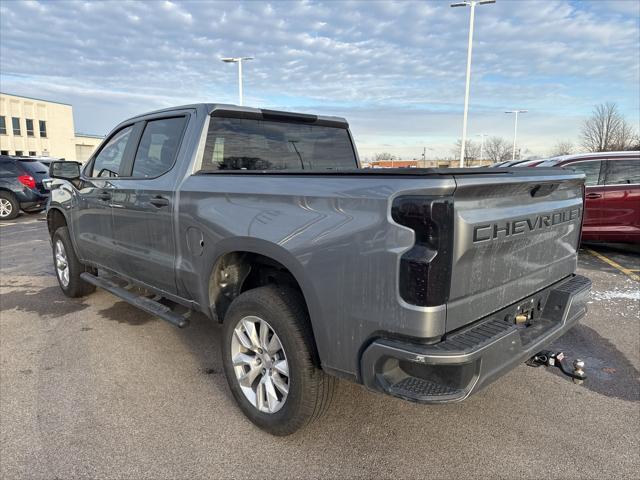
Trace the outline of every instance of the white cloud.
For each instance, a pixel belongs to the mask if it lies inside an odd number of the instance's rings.
[[[327,105],[350,117],[365,150],[386,142],[375,137],[391,138],[400,148],[415,137],[413,125],[425,125],[426,140],[445,145],[459,137],[469,10],[448,8],[448,2],[215,2],[130,2],[52,2],[48,4],[8,2],[0,4],[0,76],[3,90],[39,96],[56,95],[76,106],[79,129],[101,133],[129,113],[132,104],[144,111],[176,102],[205,100],[235,102],[237,70],[218,61],[222,55],[254,55],[256,60],[245,65],[245,94],[248,101],[263,106],[327,112]],[[532,110],[530,124],[523,124],[523,140],[530,126],[531,144],[540,145],[577,134],[575,124],[596,103],[613,100],[637,122],[639,114],[638,84],[640,75],[638,15],[631,2],[504,1],[478,8],[474,49],[470,130],[510,136],[510,126],[501,111],[520,106]],[[109,115],[85,114],[78,102],[90,103],[98,108],[107,103]],[[29,18],[29,30],[22,27],[23,18]]]

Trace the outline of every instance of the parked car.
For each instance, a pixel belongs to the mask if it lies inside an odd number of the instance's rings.
[[[640,243],[640,151],[635,151],[578,154],[552,158],[540,163],[538,167],[561,167],[584,173],[586,177],[585,186],[585,209],[582,233],[582,240],[607,242]]]
[[[525,167],[534,167],[538,165],[544,161],[546,159],[535,159],[533,160],[528,160],[520,162],[510,166]]]
[[[517,160],[513,161],[506,161],[495,163],[488,166],[491,168],[503,168],[516,166],[523,163],[527,162],[527,160]]]
[[[329,404],[338,377],[366,385],[369,389],[424,404],[462,401],[535,354],[571,328],[584,315],[591,281],[575,273],[582,215],[584,175],[558,169],[361,169],[346,119],[215,104],[200,104],[158,111],[132,118],[118,125],[83,167],[74,162],[52,162],[52,196],[47,215],[55,269],[61,290],[69,297],[85,296],[97,286],[179,327],[187,326],[189,312],[194,309],[223,324],[221,345],[223,366],[231,392],[245,415],[258,426],[276,435],[290,434],[322,414]],[[138,296],[130,286],[139,286],[152,295]]]
[[[27,213],[37,213],[43,211],[46,207],[49,192],[42,183],[48,172],[48,168],[40,162],[24,157],[14,157],[2,155],[0,159],[0,220],[9,220],[17,217],[21,210]]]

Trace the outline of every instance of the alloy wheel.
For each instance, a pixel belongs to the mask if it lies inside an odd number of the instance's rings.
[[[55,243],[55,266],[58,278],[63,286],[66,287],[69,285],[69,267],[66,253],[64,245],[59,238]]]
[[[5,218],[9,216],[10,216],[13,210],[13,206],[10,201],[4,198],[0,198],[0,218]]]
[[[289,392],[290,378],[288,361],[280,339],[271,326],[264,320],[255,316],[246,316],[239,321],[235,327],[231,342],[231,353],[234,371],[238,382],[244,395],[251,404],[261,412],[272,414],[278,411],[284,406]]]

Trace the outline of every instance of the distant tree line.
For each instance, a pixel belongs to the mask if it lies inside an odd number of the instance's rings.
[[[547,153],[549,157],[568,155],[581,151],[592,152],[622,151],[629,150],[640,150],[640,133],[620,112],[616,103],[608,102],[595,106],[590,117],[583,121],[577,145],[567,139],[557,141]],[[513,154],[512,149],[512,141],[498,136],[486,138],[483,151],[481,153],[481,141],[466,140],[464,164],[468,166],[479,160],[488,160],[494,163],[511,160]],[[377,161],[384,160],[395,160],[399,157],[387,152],[375,154],[373,158]],[[461,143],[459,138],[451,151],[451,161],[459,158]],[[519,148],[516,152],[516,159],[520,159],[525,148]]]

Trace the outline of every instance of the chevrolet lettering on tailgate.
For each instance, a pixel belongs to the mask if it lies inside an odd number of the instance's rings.
[[[581,208],[576,207],[547,214],[537,215],[534,217],[507,221],[502,223],[494,223],[475,226],[473,230],[473,242],[477,243],[496,239],[501,235],[508,237],[516,235],[521,235],[538,230],[550,228],[556,225],[572,222],[581,218]]]

